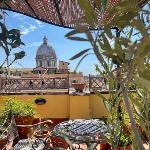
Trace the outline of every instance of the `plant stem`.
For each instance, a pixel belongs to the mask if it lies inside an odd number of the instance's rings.
[[[128,113],[131,123],[131,130],[132,128],[135,135],[135,139],[137,140],[137,143],[139,150],[144,150],[143,144],[139,133],[136,126],[135,120],[133,116],[129,101],[127,89],[126,89],[124,84],[122,83],[124,82],[120,82],[120,86],[122,90],[123,97],[126,109]]]

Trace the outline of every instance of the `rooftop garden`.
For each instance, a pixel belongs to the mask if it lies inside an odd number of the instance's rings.
[[[20,139],[25,139],[29,142],[30,148],[36,149],[36,147],[43,146],[41,149],[69,149],[67,148],[74,149],[85,149],[90,150],[96,148],[101,150],[122,149],[126,149],[141,150],[150,149],[150,95],[150,23],[150,1],[136,0],[101,0],[99,1],[95,0],[91,1],[81,0],[77,1],[84,14],[83,17],[74,21],[74,29],[65,35],[66,39],[82,42],[90,43],[90,47],[81,51],[69,59],[74,60],[80,57],[80,60],[76,68],[77,69],[81,62],[85,60],[83,59],[91,54],[95,55],[99,63],[94,66],[99,75],[105,79],[105,83],[108,87],[109,95],[105,95],[93,88],[94,93],[98,95],[103,102],[108,112],[109,112],[107,116],[98,119],[90,118],[86,120],[68,120],[62,123],[44,119],[36,116],[34,105],[30,103],[26,103],[14,98],[12,99],[8,99],[6,105],[2,105],[1,126],[1,137],[0,141],[2,146],[6,145],[7,149],[10,149],[22,140]],[[3,16],[1,16],[1,23],[0,21],[1,31],[0,36],[1,48],[5,51],[6,57],[0,68],[5,68],[2,66],[6,63],[6,71],[12,63],[19,59],[21,59],[25,56],[25,52],[21,51],[14,54],[14,59],[12,62],[8,62],[9,55],[13,52],[13,49],[18,47],[24,43],[21,40],[20,30],[16,29],[8,30],[3,21]],[[40,97],[39,105],[44,99],[45,98]],[[17,121],[19,115],[22,121]],[[6,136],[8,139],[8,144],[6,144]],[[7,0],[3,2],[7,5]],[[99,16],[100,11],[103,15]],[[57,9],[59,7],[56,2]],[[77,89],[75,90],[79,91],[82,89]]]

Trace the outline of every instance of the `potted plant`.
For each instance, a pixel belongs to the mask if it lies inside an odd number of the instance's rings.
[[[132,150],[131,145],[131,141],[130,137],[123,134],[122,134],[119,141],[118,145],[117,150]]]
[[[7,100],[5,110],[10,110],[11,115],[14,115],[15,117],[16,125],[32,125],[33,121],[33,119],[36,115],[36,112],[34,107],[35,107],[33,103],[31,102],[25,102],[21,100],[16,98],[16,97],[12,98],[11,98]],[[21,139],[29,137],[28,136],[29,133],[30,135],[31,129],[27,127],[17,127],[18,129],[19,136]]]
[[[7,142],[7,133],[4,131],[0,131],[0,149],[2,149],[6,146]]]
[[[72,85],[76,91],[77,92],[83,92],[83,90],[85,87],[85,83],[78,83],[74,82],[76,83],[72,83]]]

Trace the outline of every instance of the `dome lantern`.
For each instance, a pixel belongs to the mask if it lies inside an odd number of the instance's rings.
[[[46,36],[44,36],[43,40],[43,44],[48,44],[48,40]]]

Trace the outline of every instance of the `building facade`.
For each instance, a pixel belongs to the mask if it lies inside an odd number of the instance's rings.
[[[58,67],[59,73],[64,74],[68,74],[69,72],[69,63],[64,61],[59,61],[59,66]]]
[[[37,50],[36,56],[35,60],[36,58],[36,68],[33,69],[34,73],[37,74],[51,73],[55,73],[57,70],[57,57],[55,51],[52,46],[51,47],[48,43],[48,39],[45,37],[44,36],[43,41],[42,46],[41,44]]]

